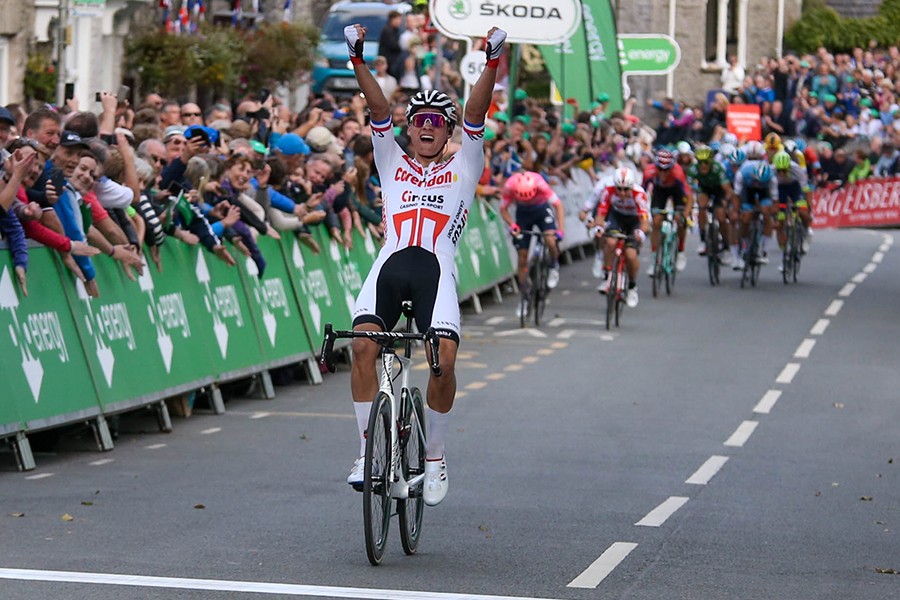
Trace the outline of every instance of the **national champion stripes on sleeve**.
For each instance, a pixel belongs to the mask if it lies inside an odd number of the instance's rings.
[[[374,132],[384,133],[392,129],[392,124],[390,116],[382,122],[371,121],[371,127]]]
[[[478,125],[470,123],[464,119],[463,123],[463,127],[466,134],[470,136],[478,137],[483,135],[485,126],[484,122]]]

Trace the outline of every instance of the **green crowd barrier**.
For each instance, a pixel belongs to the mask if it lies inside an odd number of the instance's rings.
[[[314,227],[311,232],[321,251],[315,252],[292,233],[284,232],[280,241],[265,236],[257,240],[267,264],[261,278],[256,263],[229,245],[238,266],[230,266],[200,246],[191,246],[171,240],[161,247],[161,270],[150,260],[141,275],[129,278],[118,262],[102,255],[94,258],[100,297],[89,297],[84,286],[62,264],[55,252],[37,245],[29,248],[28,297],[19,288],[9,252],[0,243],[0,371],[5,389],[0,405],[0,438],[16,435],[18,444],[27,433],[94,418],[105,429],[104,416],[157,403],[163,411],[165,398],[291,363],[306,361],[312,383],[322,381],[315,359],[326,322],[341,328],[350,327],[355,299],[380,250],[380,243],[368,230],[354,231],[351,249],[331,238],[325,227]],[[501,219],[486,201],[477,200],[472,204],[457,256],[459,297],[464,300],[513,277],[512,248]],[[33,461],[20,461],[20,468],[33,468]],[[98,440],[102,449],[112,448],[112,442]]]

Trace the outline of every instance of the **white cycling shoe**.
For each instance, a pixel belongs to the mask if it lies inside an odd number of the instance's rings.
[[[631,308],[633,308],[637,306],[639,302],[639,298],[638,293],[636,288],[632,288],[626,291],[626,305]]]
[[[554,289],[558,286],[560,273],[559,266],[555,267],[551,267],[548,273],[547,284],[548,289]]]
[[[687,260],[687,256],[683,253],[678,253],[676,260],[676,270],[680,272],[686,268]]]
[[[347,483],[360,491],[361,492],[364,481],[364,476],[365,458],[362,456],[355,461],[348,477],[347,478]]]
[[[447,476],[447,468],[445,459],[437,460],[426,460],[425,467],[425,476],[423,488],[423,496],[425,504],[429,506],[435,506],[442,502],[446,495],[448,490],[449,484]]]
[[[593,277],[598,278],[602,277],[603,274],[604,258],[602,251],[597,251],[593,262],[592,269],[592,273]]]

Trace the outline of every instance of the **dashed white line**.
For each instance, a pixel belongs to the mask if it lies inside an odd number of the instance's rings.
[[[801,365],[798,363],[787,363],[776,379],[776,383],[785,384],[790,384],[793,380],[799,370]]]
[[[564,349],[568,347],[568,344],[564,342],[554,342],[550,344],[550,347],[556,349]]]
[[[602,334],[600,337],[601,340],[606,341],[613,341],[615,338],[615,336],[611,334]]]
[[[465,389],[470,390],[478,390],[482,389],[487,386],[487,383],[479,381],[477,381],[469,384],[465,386]]]
[[[145,446],[145,449],[152,450],[163,448],[167,446],[167,444],[163,443],[159,443],[157,444],[156,444]]]
[[[595,588],[637,547],[637,543],[623,542],[617,542],[612,545],[582,573],[568,584],[567,587],[591,589]]]
[[[869,262],[863,269],[863,273],[870,274],[876,270],[878,266],[873,262]]]
[[[494,326],[499,324],[503,322],[506,318],[507,317],[501,316],[497,316],[489,318],[485,322],[486,324],[490,326]]]
[[[851,280],[853,283],[858,284],[864,282],[868,275],[868,274],[864,272],[859,272],[861,273],[856,274]]]
[[[256,413],[255,413],[248,418],[253,419],[260,419],[265,418],[271,416],[271,413],[267,412],[258,412]]]
[[[718,472],[724,465],[728,461],[728,457],[714,455],[707,460],[692,476],[684,482],[688,484],[701,485],[706,485]]]
[[[569,339],[573,337],[577,332],[576,330],[572,329],[567,329],[559,332],[556,337],[559,339]]]
[[[500,380],[506,377],[506,374],[502,372],[494,372],[496,373],[491,373],[486,375],[485,378],[493,381]]]
[[[856,283],[846,283],[837,294],[842,297],[846,297],[853,293],[856,287]]]
[[[836,316],[840,311],[843,306],[844,302],[841,300],[833,300],[825,311],[825,316]]]
[[[537,354],[543,356],[547,356],[552,355],[555,351],[555,349],[549,348],[542,348],[537,350]]]
[[[34,475],[26,476],[25,479],[30,480],[38,480],[54,476],[54,473],[40,473]]]
[[[815,324],[810,331],[810,335],[823,335],[830,323],[830,319],[819,319]]]
[[[102,459],[90,462],[89,465],[94,466],[100,466],[114,462],[114,459],[108,458],[104,458],[106,459]]]
[[[201,431],[200,433],[206,435],[217,433],[221,431],[222,431],[222,429],[217,427],[212,427],[214,428],[209,428]]]
[[[504,371],[511,372],[517,372],[523,370],[523,365],[519,364],[510,364],[504,368]]]
[[[73,583],[175,589],[266,594],[277,594],[285,596],[296,596],[365,599],[406,600],[417,598],[432,600],[535,600],[534,598],[420,591],[343,587],[265,582],[162,577],[118,574],[0,568],[0,579],[31,581]]]
[[[884,253],[882,252],[875,252],[877,253],[873,254],[872,259],[871,259],[873,263],[880,263],[882,262],[884,257]]]
[[[794,354],[794,358],[808,358],[812,350],[816,343],[816,340],[808,338],[803,340],[796,350]]]
[[[552,319],[547,323],[548,328],[549,327],[559,327],[566,323],[566,319],[557,317]]]
[[[749,421],[749,420],[741,423],[732,435],[724,443],[725,446],[734,447],[743,447],[758,425],[758,421]]]
[[[883,243],[883,244],[879,246],[878,250],[883,253],[888,251],[890,248],[890,244],[886,243]]]
[[[682,497],[672,496],[650,512],[643,518],[634,525],[638,526],[659,527],[673,514],[685,504],[689,501],[689,497]]]
[[[780,390],[773,390],[769,389],[764,395],[755,407],[754,406],[753,412],[761,414],[768,414],[774,406],[777,401],[780,397],[782,393]]]

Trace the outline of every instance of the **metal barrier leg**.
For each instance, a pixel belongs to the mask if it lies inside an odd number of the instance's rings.
[[[161,432],[170,433],[173,429],[172,423],[166,402],[165,401],[161,401],[156,404],[156,411],[158,424]]]
[[[215,413],[220,415],[225,413],[225,409],[224,402],[221,391],[218,385],[214,383],[210,385],[210,399],[212,407]]]
[[[106,419],[103,415],[99,415],[91,421],[91,425],[98,448],[101,451],[109,451],[113,449],[114,445]]]
[[[26,436],[23,432],[18,432],[12,442],[12,444],[18,467],[20,471],[27,471],[34,470],[36,466],[30,446],[30,443]]]
[[[308,380],[312,385],[318,385],[322,383],[323,379],[318,362],[315,357],[310,357],[304,361],[304,365]]]
[[[483,311],[480,299],[476,292],[471,298],[476,315],[477,314],[481,314]]]
[[[262,394],[264,399],[275,399],[275,392],[270,373],[268,370],[263,370],[257,375],[260,381],[262,388]]]
[[[517,277],[513,276],[509,281],[510,287],[511,285],[512,293],[513,295],[518,296],[520,293]]]
[[[495,302],[499,304],[503,304],[503,297],[501,288],[499,284],[492,287],[492,294]]]

